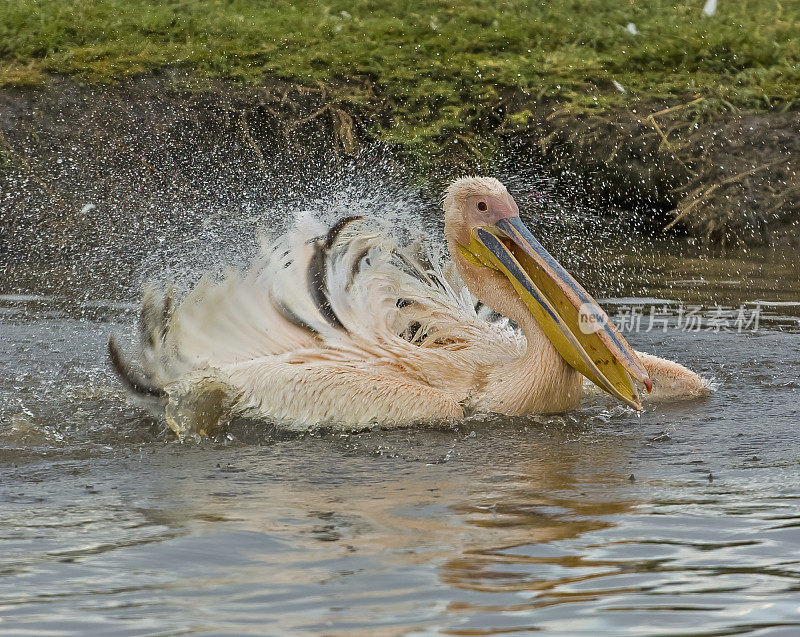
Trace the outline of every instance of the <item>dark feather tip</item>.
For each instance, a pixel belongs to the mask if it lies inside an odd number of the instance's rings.
[[[108,351],[110,363],[117,374],[126,386],[133,392],[142,396],[158,398],[166,398],[166,393],[163,388],[157,386],[149,380],[138,375],[124,358],[113,337],[110,337],[108,343]]]

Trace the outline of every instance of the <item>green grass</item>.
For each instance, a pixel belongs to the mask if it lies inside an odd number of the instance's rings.
[[[765,109],[800,105],[800,0],[720,0],[716,16],[702,15],[703,0],[583,0],[507,2],[480,0],[360,0],[319,3],[285,0],[189,0],[165,2],[157,6],[143,0],[0,0],[0,84],[38,83],[50,73],[66,73],[105,82],[175,64],[193,70],[194,77],[223,77],[253,84],[271,76],[304,83],[340,86],[351,79],[374,81],[389,115],[376,132],[411,149],[428,147],[429,143],[502,125],[504,129],[527,126],[533,103],[551,99],[570,109],[597,111],[652,99],[687,100],[698,94],[731,109]],[[355,88],[344,96],[357,101],[361,92]],[[625,29],[628,23],[636,24],[638,36]],[[627,89],[624,95],[614,87],[614,80]]]

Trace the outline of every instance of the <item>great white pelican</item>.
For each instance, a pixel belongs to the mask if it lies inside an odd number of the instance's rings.
[[[385,426],[440,419],[459,419],[474,411],[519,415],[564,412],[578,407],[585,379],[632,408],[641,409],[639,389],[653,390],[653,397],[680,398],[707,394],[708,382],[677,363],[634,351],[605,313],[577,281],[536,240],[520,219],[517,204],[502,184],[494,178],[462,178],[449,185],[444,197],[444,233],[452,262],[444,267],[418,256],[356,217],[344,219],[325,232],[309,221],[264,247],[245,273],[230,273],[219,282],[205,277],[177,307],[170,291],[147,290],[142,301],[138,371],[124,359],[112,338],[109,342],[110,360],[130,389],[165,401],[167,422],[179,433],[204,433],[232,415],[263,418],[298,431],[321,425],[358,427],[375,423]],[[476,309],[475,298],[506,320]]]

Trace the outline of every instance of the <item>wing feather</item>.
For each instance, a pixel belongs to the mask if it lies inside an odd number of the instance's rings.
[[[482,369],[502,357],[519,355],[525,343],[511,326],[477,317],[475,300],[452,271],[446,273],[436,258],[419,257],[357,218],[346,218],[323,234],[313,219],[300,222],[292,231],[265,245],[245,272],[229,271],[220,280],[205,275],[180,303],[175,303],[173,291],[150,288],[143,294],[141,324],[141,363],[147,383],[164,387],[197,370],[220,369],[294,352],[303,352],[303,356],[333,357],[379,376],[403,374],[410,383],[442,389],[459,401],[468,395]]]

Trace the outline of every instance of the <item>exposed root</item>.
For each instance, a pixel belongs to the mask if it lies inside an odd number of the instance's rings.
[[[242,135],[245,140],[255,152],[261,167],[265,167],[264,155],[260,148],[251,135],[247,121],[248,111],[242,111],[239,121],[242,131]]]
[[[358,144],[354,129],[354,123],[352,117],[340,108],[330,108],[331,112],[335,134],[338,141],[344,153],[350,155],[354,154],[358,148]]]
[[[675,218],[668,224],[664,227],[664,231],[669,231],[704,200],[722,186],[735,183],[748,176],[775,165],[788,162],[788,159],[784,158],[765,164],[725,179],[708,187],[703,186],[692,191],[683,201],[687,199],[691,199],[690,203],[679,207],[672,211],[672,214],[676,214]]]

